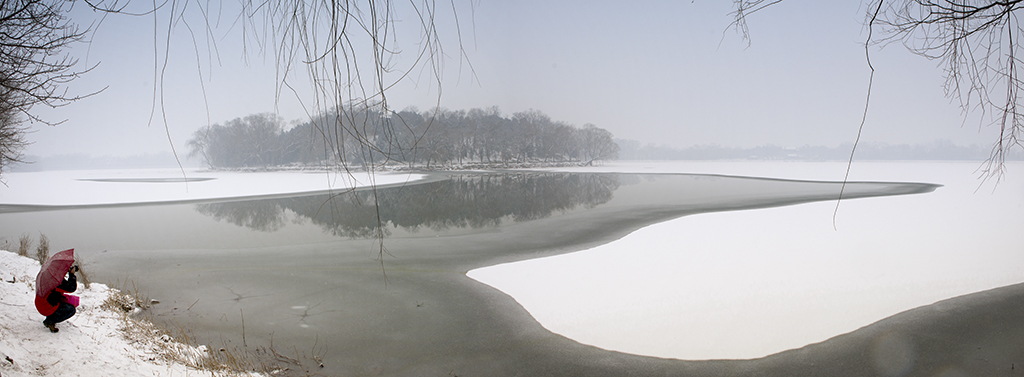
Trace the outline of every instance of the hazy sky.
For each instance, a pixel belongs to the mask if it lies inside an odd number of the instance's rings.
[[[787,146],[818,145],[834,146],[854,141],[862,113],[869,71],[864,59],[864,10],[860,1],[787,0],[750,17],[751,45],[729,28],[731,2],[510,1],[458,2],[464,48],[476,76],[460,58],[453,28],[441,21],[447,59],[440,106],[453,110],[497,106],[507,115],[532,108],[574,125],[591,123],[609,130],[617,137],[678,147],[706,144],[746,147],[767,144]],[[172,149],[159,107],[153,122],[149,124],[154,95],[154,18],[109,16],[96,31],[92,44],[73,50],[83,66],[100,64],[70,87],[75,94],[106,88],[102,93],[58,110],[36,109],[43,117],[67,122],[57,127],[36,127],[26,153],[36,155],[83,153],[99,156],[164,152]],[[275,100],[276,69],[272,60],[252,53],[246,61],[231,17],[213,18],[218,51],[214,56],[201,42],[197,56],[189,31],[204,39],[201,25],[178,23],[173,30],[162,98],[171,142],[182,153],[185,142],[198,127],[260,112],[277,112],[288,121],[307,117],[294,94],[287,92]],[[892,143],[924,143],[947,138],[959,144],[990,143],[996,139],[991,128],[979,130],[977,119],[964,123],[959,108],[942,94],[943,73],[937,62],[909,54],[901,45],[871,50],[876,73],[871,106],[862,140]],[[412,106],[425,110],[437,105],[436,87],[426,73],[415,71],[389,94],[393,108]],[[398,45],[405,51],[414,52],[419,38],[412,18],[400,16]],[[303,69],[291,72],[302,102],[310,102]],[[166,20],[160,19],[161,64]],[[95,16],[81,8],[75,15],[82,21]],[[397,66],[404,67],[413,56],[403,55]]]

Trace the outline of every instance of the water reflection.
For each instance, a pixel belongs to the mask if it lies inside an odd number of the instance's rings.
[[[248,201],[196,204],[195,208],[197,212],[210,216],[219,221],[224,221],[258,231],[269,232],[277,231],[284,226],[287,219],[286,213],[281,204],[270,200],[246,200]]]
[[[849,365],[864,365],[860,357],[833,357],[834,349],[862,356],[862,346],[828,345],[828,351],[808,351],[807,358],[780,355],[753,362],[689,362],[627,355],[587,346],[547,331],[513,298],[466,277],[466,271],[485,266],[562,254],[609,242],[642,227],[677,217],[713,212],[765,208],[836,199],[843,183],[686,174],[646,175],[530,173],[486,174],[457,174],[448,179],[396,187],[326,195],[199,204],[147,204],[77,208],[22,207],[0,215],[0,228],[11,235],[39,231],[54,240],[74,240],[98,281],[133,278],[139,290],[166,303],[151,308],[154,317],[197,332],[200,342],[238,344],[243,310],[249,345],[281,345],[282,349],[303,349],[319,343],[330,351],[322,359],[322,375],[470,375],[493,376],[534,375],[616,376],[629,375],[691,375],[745,376],[755,369],[770,375],[837,375],[828,370],[808,368],[838,360]],[[924,193],[937,189],[931,184],[887,182],[849,182],[845,187],[845,199]],[[365,238],[379,229],[395,233],[387,241],[388,256],[380,257],[375,240]],[[743,230],[721,229],[722,237],[741,237]]]
[[[591,208],[609,201],[620,184],[619,175],[566,174],[562,173],[539,174],[510,173],[504,174],[456,175],[447,180],[407,186],[300,197],[195,204],[196,211],[216,219],[259,231],[270,232],[279,230],[288,223],[304,223],[308,220],[334,236],[354,238],[375,237],[379,229],[388,235],[393,227],[412,232],[425,227],[437,231],[453,228],[480,228],[500,225],[504,221],[526,221],[549,217],[555,212],[571,210],[579,207]]]

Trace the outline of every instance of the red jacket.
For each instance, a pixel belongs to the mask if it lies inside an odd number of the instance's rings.
[[[49,316],[53,314],[61,303],[66,302],[66,299],[63,294],[73,292],[77,289],[77,280],[75,274],[69,273],[69,277],[65,278],[63,282],[58,287],[51,291],[44,297],[37,295],[35,297],[35,305],[38,312],[44,316]]]

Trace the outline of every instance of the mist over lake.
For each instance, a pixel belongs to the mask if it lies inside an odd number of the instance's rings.
[[[967,163],[868,164],[845,188],[834,229],[831,215],[842,184],[832,177],[844,164],[786,163],[637,164],[575,171],[428,174],[426,178],[380,188],[255,198],[206,199],[183,203],[32,207],[6,206],[0,217],[1,236],[11,240],[24,233],[48,235],[55,248],[75,247],[95,281],[126,281],[160,302],[150,310],[155,320],[192,329],[200,342],[213,346],[274,347],[279,351],[296,349],[301,360],[323,359],[325,375],[509,375],[521,374],[608,375],[698,372],[742,376],[755,366],[769,375],[792,375],[795,370],[857,376],[857,370],[835,370],[782,351],[828,340],[909,309],[952,297],[1022,283],[1020,248],[1013,229],[1020,229],[1021,179],[1008,179],[993,193],[973,194],[977,185]],[[812,360],[861,360],[849,355],[864,345],[831,343],[810,352]],[[91,179],[111,189],[139,181]],[[225,178],[213,176],[191,185],[214,184]],[[679,360],[756,359],[727,362]],[[181,184],[155,180],[152,185]]]

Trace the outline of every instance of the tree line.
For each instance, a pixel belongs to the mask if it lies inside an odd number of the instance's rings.
[[[765,145],[747,148],[731,147],[715,145],[699,145],[680,149],[662,145],[646,144],[633,140],[616,139],[616,143],[621,147],[619,158],[627,160],[797,160],[820,161],[847,161],[854,144],[845,142],[836,147],[806,145],[793,148],[774,145]],[[990,157],[991,147],[976,145],[958,145],[948,140],[936,140],[930,143],[889,145],[885,143],[862,142],[857,148],[855,160],[941,160],[964,161],[983,161]],[[1018,149],[1005,154],[1004,159],[1017,161],[1024,160],[1024,154]]]
[[[582,163],[617,158],[619,149],[610,132],[588,123],[581,128],[551,119],[540,111],[532,110],[503,116],[496,107],[464,111],[436,110],[420,112],[412,108],[397,112],[382,112],[372,108],[335,110],[286,130],[286,121],[271,113],[255,114],[200,128],[187,143],[190,157],[199,157],[212,168],[264,167],[290,165],[313,165],[339,161],[348,166],[374,167],[396,163],[425,166],[431,168],[468,164],[504,164],[540,162],[571,162]]]

